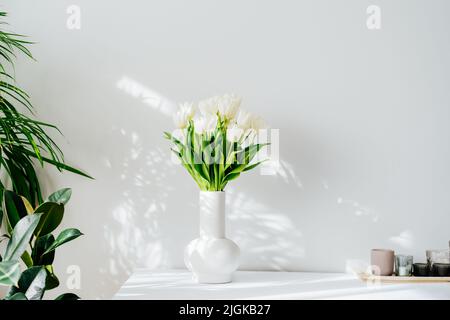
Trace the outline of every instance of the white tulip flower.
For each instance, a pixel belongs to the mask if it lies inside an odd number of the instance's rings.
[[[174,122],[177,128],[182,129],[186,128],[188,125],[190,120],[192,120],[195,114],[195,105],[192,103],[182,103],[184,104],[180,104],[179,109],[174,116]]]
[[[218,105],[218,110],[222,117],[226,119],[227,120],[233,120],[236,116],[239,110],[241,102],[241,98],[240,98],[233,94],[230,95],[228,94],[225,95],[219,98]]]
[[[252,114],[246,111],[242,110],[241,110],[238,115],[236,119],[236,123],[239,128],[246,130],[251,128],[252,124],[252,118],[253,118]]]
[[[211,133],[212,132],[216,129],[218,120],[217,115],[207,115],[194,119],[194,129],[197,134]]]
[[[218,105],[219,97],[216,96],[214,97],[203,100],[199,102],[199,108],[200,112],[203,116],[207,116],[216,115],[218,111]]]
[[[264,129],[268,128],[266,123],[261,117],[257,116],[253,116],[251,120],[251,128],[256,131]]]
[[[231,142],[238,142],[242,137],[244,133],[244,130],[240,128],[235,124],[228,128],[227,131],[227,140],[229,140]]]

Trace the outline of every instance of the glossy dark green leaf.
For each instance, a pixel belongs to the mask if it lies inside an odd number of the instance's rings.
[[[0,262],[0,285],[10,286],[15,285],[17,285],[21,273],[20,269],[20,265],[18,261],[4,261]]]
[[[64,215],[64,205],[52,202],[45,202],[36,209],[35,213],[42,213],[42,216],[37,227],[35,231],[35,235],[39,237],[39,236],[43,236],[48,234],[54,231],[58,227],[62,220]]]
[[[58,287],[60,283],[59,280],[56,275],[52,272],[48,270],[47,271],[47,275],[46,279],[45,290],[50,290]]]
[[[56,300],[77,300],[81,299],[80,297],[75,294],[71,293],[65,293],[63,294],[62,294],[55,299]]]
[[[51,234],[46,234],[48,235],[38,237],[34,245],[32,253],[32,258],[34,265],[49,265],[53,264],[55,252],[53,251],[45,253],[51,246],[55,241],[55,237]]]
[[[25,196],[33,205],[37,205],[37,199],[42,199],[39,195],[40,191],[39,183],[36,176],[34,167],[30,160],[19,151],[17,149],[15,145],[13,144],[4,149],[4,155],[2,159],[6,172],[8,173],[11,179],[14,192],[18,195]]]
[[[72,189],[70,188],[64,188],[55,192],[48,197],[48,201],[51,202],[52,202],[65,205],[69,200],[71,196],[72,192]]]
[[[28,300],[25,294],[21,292],[18,292],[12,295],[12,296],[7,298],[7,300]]]
[[[32,267],[24,271],[20,277],[19,281],[17,286],[12,287],[10,291],[7,296],[7,298],[11,298],[18,293],[23,293],[28,300],[38,300],[42,299],[45,289],[47,272],[45,268],[41,266],[37,267]]]
[[[55,249],[63,244],[73,240],[77,238],[82,235],[83,235],[79,230],[74,228],[69,228],[71,229],[66,229],[61,232],[53,243],[45,252],[47,254],[51,253]]]
[[[10,227],[14,228],[21,218],[25,217],[27,215],[27,211],[25,205],[22,200],[20,196],[9,190],[5,190],[3,198],[3,208],[7,215]]]
[[[16,225],[13,230],[11,238],[8,243],[4,257],[4,260],[7,261],[17,260],[21,257],[25,250],[38,224],[41,217],[41,213],[37,213],[30,215],[28,215],[20,220]]]

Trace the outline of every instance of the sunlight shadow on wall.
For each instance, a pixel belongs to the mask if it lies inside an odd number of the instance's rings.
[[[172,116],[175,109],[174,104],[170,101],[157,92],[145,86],[139,82],[127,76],[123,76],[117,83],[117,88],[137,99],[141,100],[145,104],[150,106],[154,109],[159,111],[163,114],[167,116]]]
[[[280,160],[278,164],[271,167],[273,168],[266,168],[273,163],[269,161],[267,164],[263,164],[264,167],[260,169],[265,171],[263,172],[271,172],[271,175],[275,175],[281,179],[285,184],[293,185],[298,188],[302,189],[303,185],[299,176],[295,172],[293,165],[284,160]],[[267,175],[269,174],[264,174]]]
[[[149,268],[167,267],[170,263],[170,259],[164,238],[165,232],[161,225],[164,216],[167,212],[169,194],[175,190],[166,182],[169,176],[175,174],[175,166],[170,160],[170,152],[161,146],[166,142],[162,137],[163,127],[166,123],[174,108],[174,103],[160,94],[129,77],[124,76],[115,84],[116,88],[132,97],[127,106],[136,106],[126,113],[127,121],[122,121],[118,118],[116,124],[109,128],[112,144],[102,156],[103,170],[103,178],[107,180],[114,195],[104,195],[108,200],[108,209],[110,214],[103,227],[104,241],[106,259],[99,272],[104,275],[101,285],[108,287],[114,286],[119,288],[136,266],[145,266]],[[151,119],[151,127],[146,119]],[[121,145],[115,149],[114,145]]]
[[[153,268],[163,267],[169,265],[169,258],[165,249],[163,239],[164,234],[160,224],[162,217],[167,211],[167,198],[171,189],[163,183],[168,168],[166,165],[167,161],[162,161],[162,153],[159,149],[140,152],[137,157],[132,147],[129,156],[123,160],[122,172],[118,179],[118,183],[122,189],[120,198],[115,199],[116,206],[112,210],[112,221],[104,226],[104,236],[108,245],[110,259],[109,266],[103,271],[112,275],[129,274],[138,264]],[[152,169],[157,166],[158,170]]]
[[[289,218],[281,213],[256,200],[247,194],[240,192],[236,192],[231,186],[227,191],[227,216],[231,226],[229,236],[233,240],[241,247],[241,269],[252,268],[256,268],[268,270],[288,270],[287,266],[304,257],[305,253],[301,243],[302,234]]]
[[[378,222],[379,218],[379,216],[376,211],[371,208],[367,206],[362,205],[358,202],[353,200],[345,199],[341,197],[338,197],[336,201],[338,205],[347,206],[345,207],[352,208],[352,209],[355,216],[359,216],[368,217],[374,222]]]

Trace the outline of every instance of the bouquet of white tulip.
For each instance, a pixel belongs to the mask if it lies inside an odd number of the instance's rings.
[[[243,172],[253,169],[264,161],[253,161],[260,149],[269,143],[255,143],[259,130],[265,129],[265,122],[260,118],[240,109],[241,99],[232,94],[218,97],[213,97],[200,102],[197,106],[192,103],[181,104],[179,110],[174,117],[174,121],[181,134],[177,135],[165,132],[165,137],[175,143],[175,148],[171,149],[177,156],[198,185],[202,191],[223,191],[228,182],[237,178]]]

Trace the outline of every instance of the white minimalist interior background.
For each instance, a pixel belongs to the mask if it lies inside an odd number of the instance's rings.
[[[57,250],[56,269],[63,285],[49,297],[65,291],[74,291],[84,298],[111,298],[136,266],[155,268],[183,267],[183,247],[198,234],[198,190],[186,171],[170,162],[169,142],[162,138],[162,132],[173,128],[171,116],[178,102],[191,101],[231,91],[243,96],[243,107],[264,117],[272,128],[280,129],[280,171],[274,176],[260,176],[256,170],[233,182],[227,190],[228,234],[242,249],[241,269],[313,271],[345,271],[348,260],[368,261],[370,248],[387,247],[423,260],[426,248],[446,248],[450,239],[449,163],[450,71],[449,2],[445,0],[424,1],[388,0],[226,1],[194,0],[125,1],[89,0],[14,0],[3,4],[1,8],[9,12],[10,30],[27,35],[36,43],[32,47],[37,63],[20,57],[16,70],[18,83],[31,94],[38,118],[58,125],[65,137],[54,135],[64,151],[67,162],[89,172],[95,180],[47,169],[40,175],[47,180],[45,191],[68,186],[73,187],[73,196],[66,212],[64,227],[78,227],[85,236]],[[368,30],[366,8],[373,4],[381,6],[382,30]],[[66,289],[67,267],[78,265],[81,271],[81,289]],[[81,10],[81,30],[71,30],[66,27],[69,5],[77,5]]]

